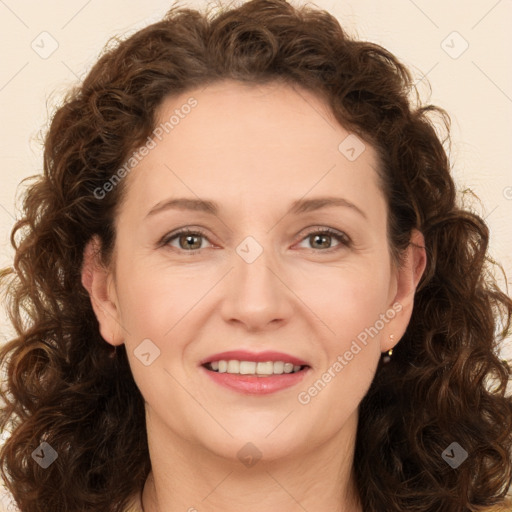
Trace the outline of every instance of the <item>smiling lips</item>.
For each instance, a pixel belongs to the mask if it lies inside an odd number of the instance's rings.
[[[208,363],[206,366],[207,369],[221,373],[237,374],[244,375],[255,375],[259,377],[262,377],[274,375],[294,373],[301,369],[301,365],[294,365],[288,362],[278,361],[273,362],[271,361],[260,362],[250,361],[228,360],[221,360]]]
[[[209,377],[219,384],[245,394],[266,394],[275,392],[292,386],[299,382],[305,375],[310,367],[307,363],[293,356],[277,352],[262,352],[256,354],[244,351],[231,351],[213,355],[200,363],[205,370]]]

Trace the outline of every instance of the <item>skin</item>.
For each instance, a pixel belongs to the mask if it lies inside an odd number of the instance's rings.
[[[425,250],[410,245],[402,268],[396,268],[391,259],[386,234],[387,204],[377,182],[377,155],[369,143],[355,161],[349,161],[337,148],[349,133],[337,123],[325,104],[311,92],[277,83],[256,86],[224,81],[165,100],[159,111],[159,122],[167,120],[192,95],[199,103],[125,178],[126,195],[116,219],[117,239],[111,267],[104,268],[96,256],[100,241],[92,239],[85,250],[83,282],[90,294],[104,340],[113,345],[125,343],[133,376],[144,398],[152,471],[143,492],[144,512],[263,510],[285,512],[324,510],[362,512],[351,474],[359,404],[371,384],[380,357],[397,343],[405,331],[412,312],[414,292],[425,267]],[[200,371],[199,362],[213,353],[237,349],[282,351],[307,361],[311,368],[299,385],[268,395],[245,395],[219,386]],[[313,385],[360,334],[396,303],[402,308],[307,405],[300,404],[296,395]],[[217,216],[197,211],[168,209],[146,216],[154,206],[175,197],[209,199],[220,204]],[[299,214],[286,214],[294,200],[328,195],[343,198],[357,207],[330,207]],[[191,240],[200,251],[188,255],[184,236],[159,246],[160,239],[181,227],[202,228],[207,236]],[[133,354],[138,345],[148,337],[161,353],[148,367]],[[253,237],[264,251],[250,264],[235,251],[247,236]],[[248,441],[258,449],[262,458],[250,468],[243,465],[236,454]],[[353,241],[347,246],[334,237],[323,240],[309,234],[329,227],[345,234]],[[411,241],[423,247],[423,236],[414,230]]]

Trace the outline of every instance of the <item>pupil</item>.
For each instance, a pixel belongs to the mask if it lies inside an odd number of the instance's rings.
[[[315,242],[318,239],[322,240],[323,239],[324,241],[330,237],[327,235],[314,235],[315,237]],[[320,243],[321,245],[321,242]]]
[[[190,248],[194,248],[192,247],[194,244],[194,238],[199,238],[195,235],[188,235],[186,236],[185,237],[186,241],[186,245]]]

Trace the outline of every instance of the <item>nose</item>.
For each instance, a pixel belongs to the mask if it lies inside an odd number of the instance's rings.
[[[231,323],[238,323],[244,326],[247,331],[254,331],[267,329],[271,326],[276,328],[286,323],[293,313],[293,293],[287,284],[284,272],[276,261],[270,248],[264,248],[260,255],[253,261],[245,256],[243,251],[244,247],[239,248],[239,252],[235,251],[233,255],[233,263],[234,267],[224,283],[223,298],[220,310],[225,321]]]

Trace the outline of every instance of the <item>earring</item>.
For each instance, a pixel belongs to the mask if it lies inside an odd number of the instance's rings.
[[[389,349],[391,350],[387,351],[386,355],[384,355],[383,359],[383,363],[386,364],[390,362],[393,351],[393,349]],[[395,337],[392,333],[389,337],[390,342],[394,342],[394,339]]]

